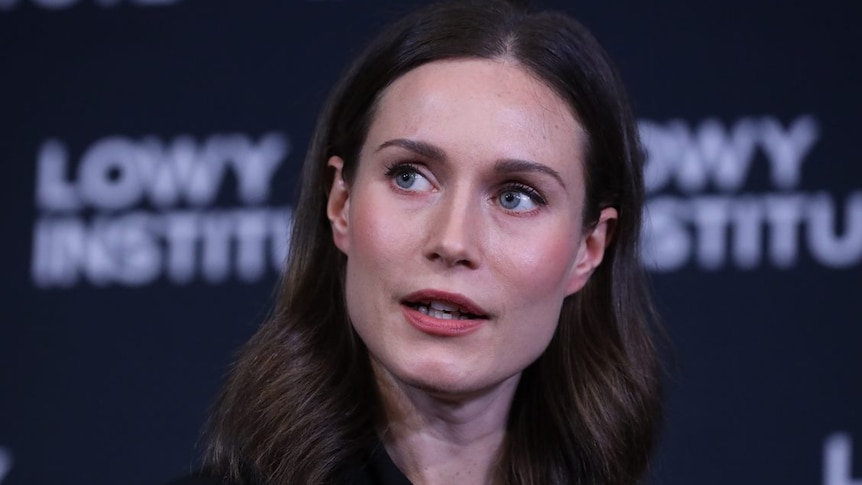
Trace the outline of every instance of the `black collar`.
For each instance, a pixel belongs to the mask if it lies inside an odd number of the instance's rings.
[[[364,453],[351,462],[346,471],[344,483],[348,485],[413,485],[394,463],[386,451],[380,440],[375,437],[369,441]]]

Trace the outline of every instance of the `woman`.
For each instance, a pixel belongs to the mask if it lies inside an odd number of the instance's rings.
[[[660,415],[660,376],[652,335],[653,319],[637,255],[642,201],[642,162],[635,122],[621,84],[603,50],[581,25],[557,13],[535,13],[512,3],[493,1],[436,5],[418,11],[390,27],[369,46],[335,88],[320,119],[303,170],[301,195],[294,221],[288,265],[275,312],[245,346],[222,391],[210,421],[208,476],[236,484],[388,483],[634,484],[646,469]]]

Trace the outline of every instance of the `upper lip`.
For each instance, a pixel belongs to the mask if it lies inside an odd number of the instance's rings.
[[[402,303],[425,304],[429,304],[434,301],[447,303],[458,307],[460,312],[470,314],[480,318],[488,318],[489,316],[487,311],[464,295],[439,290],[429,289],[424,289],[406,295],[401,301]]]

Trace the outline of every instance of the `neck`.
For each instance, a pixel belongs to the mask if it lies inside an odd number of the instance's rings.
[[[509,412],[520,375],[516,375],[488,389],[459,394],[455,394],[419,389],[398,380],[372,359],[374,370],[383,406],[385,427],[381,429],[381,436],[387,451],[395,463],[415,485],[428,485],[457,483],[467,485],[489,485],[495,482],[500,453],[506,437],[506,425]]]

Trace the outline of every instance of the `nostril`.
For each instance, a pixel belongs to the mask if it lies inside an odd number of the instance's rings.
[[[439,262],[448,267],[464,266],[471,269],[477,267],[477,262],[474,258],[460,254],[455,254],[443,252],[431,252],[428,256],[429,261]]]

